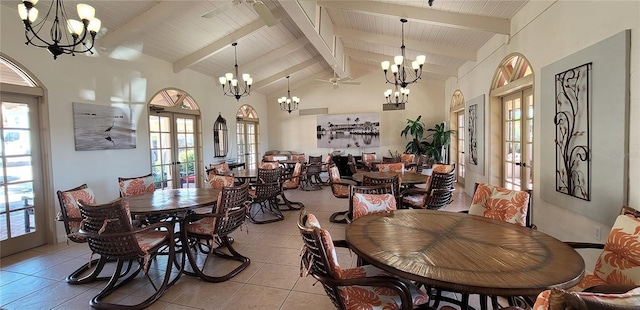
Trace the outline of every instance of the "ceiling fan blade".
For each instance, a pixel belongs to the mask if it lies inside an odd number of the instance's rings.
[[[224,4],[202,15],[201,17],[206,18],[212,18],[226,11],[230,8],[239,4],[241,2],[237,1],[233,1]]]
[[[275,17],[269,8],[261,1],[257,1],[252,4],[252,6],[255,11],[261,18],[267,26],[271,27],[277,25],[279,22]]]
[[[315,81],[326,83],[331,83],[333,82],[323,79],[315,79]]]

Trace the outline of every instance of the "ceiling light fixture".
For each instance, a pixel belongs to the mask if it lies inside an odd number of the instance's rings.
[[[290,76],[287,76],[287,95],[285,98],[284,96],[278,99],[278,102],[280,105],[281,110],[290,113],[298,109],[298,105],[301,99],[295,96],[291,97],[290,93],[289,80]]]
[[[401,55],[394,57],[394,63],[392,66],[389,60],[381,62],[381,66],[384,72],[385,78],[387,83],[393,84],[402,88],[406,88],[408,84],[416,83],[421,77],[422,73],[422,69],[426,59],[426,55],[420,55],[416,57],[416,60],[411,63],[412,70],[406,70],[406,59],[404,37],[404,25],[407,21],[407,19],[399,19],[402,23],[402,36]],[[391,79],[388,77],[387,73],[390,68],[393,75]]]
[[[27,0],[18,5],[18,11],[20,18],[24,21],[26,41],[25,44],[47,49],[52,54],[55,60],[60,54],[70,54],[75,57],[75,53],[82,53],[89,52],[93,54],[92,50],[96,34],[101,28],[101,21],[94,17],[95,13],[95,9],[89,5],[85,4],[77,4],[78,15],[81,20],[68,19],[62,0],[53,0],[49,9],[43,19],[34,24],[38,16],[38,11],[35,6],[39,0]],[[47,40],[39,35],[46,23],[52,25],[49,31],[50,41]],[[90,45],[85,42],[88,33],[90,36]],[[64,31],[65,27],[69,33]],[[82,46],[76,49],[81,43]],[[64,38],[65,42],[61,42]]]
[[[408,103],[408,99],[410,91],[408,88],[401,87],[398,91],[398,85],[395,86],[395,91],[392,91],[392,89],[388,89],[384,93],[386,100],[386,104],[392,104],[398,107],[399,105]]]
[[[239,101],[241,97],[245,96],[250,95],[250,88],[252,84],[253,80],[250,76],[251,75],[246,73],[242,74],[243,84],[242,86],[238,84],[238,79],[239,75],[238,71],[237,54],[237,42],[231,43],[234,48],[235,68],[235,79],[233,73],[227,73],[223,76],[218,79],[223,88],[224,95],[234,97]],[[224,88],[226,84],[228,88]]]

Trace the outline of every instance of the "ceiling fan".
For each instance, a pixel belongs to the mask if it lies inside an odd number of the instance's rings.
[[[226,11],[231,8],[236,6],[244,2],[249,4],[250,3],[255,11],[265,23],[267,26],[271,27],[277,25],[278,21],[275,17],[271,11],[262,1],[256,0],[232,0],[202,15],[203,18],[212,18]]]
[[[327,79],[329,80],[321,79],[314,79],[317,81],[330,84],[333,85],[333,89],[338,89],[340,85],[359,85],[362,83],[355,81],[351,81],[351,77],[341,78],[336,75],[335,69],[333,78]]]

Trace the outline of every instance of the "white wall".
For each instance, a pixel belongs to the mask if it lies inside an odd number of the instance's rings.
[[[301,98],[300,109],[327,108],[330,115],[339,114],[379,113],[381,126],[380,147],[339,149],[317,148],[316,133],[317,115],[299,116],[297,111],[290,114],[280,110],[276,99],[284,94],[270,94],[268,101],[268,109],[270,125],[269,130],[269,136],[270,146],[274,149],[304,152],[307,155],[323,155],[335,150],[339,150],[359,156],[363,151],[376,153],[379,158],[389,155],[389,150],[403,152],[408,141],[400,136],[400,132],[405,128],[407,119],[415,120],[421,114],[422,120],[428,128],[437,123],[445,121],[445,108],[441,103],[445,101],[443,85],[424,79],[415,84],[408,86],[411,91],[409,101],[404,111],[382,111],[382,105],[385,100],[383,93],[391,84],[385,84],[382,70],[376,70],[354,78],[362,85],[343,85],[336,89],[327,84],[311,84],[295,89],[291,89],[291,94]]]
[[[534,90],[534,107],[549,103],[540,102],[540,68],[627,29],[631,29],[631,66],[630,143],[629,154],[623,154],[629,158],[629,206],[640,209],[640,191],[635,190],[640,186],[640,124],[632,120],[640,119],[640,69],[640,50],[638,46],[640,39],[640,1],[556,1],[530,1],[512,20],[511,40],[508,44],[503,36],[497,36],[482,48],[478,55],[478,61],[465,64],[459,71],[459,80],[449,79],[446,84],[445,97],[450,99],[456,89],[460,89],[466,98],[472,98],[490,91],[490,83],[500,62],[508,55],[515,52],[521,53],[530,61],[535,75]],[[548,233],[562,240],[603,242],[612,223],[598,223],[583,216],[543,201],[535,189],[540,187],[539,180],[534,179],[534,221],[541,231]],[[537,108],[534,123],[534,145],[541,142],[539,112]],[[487,174],[481,176],[467,171],[466,183],[470,184],[487,180]],[[540,175],[541,166],[539,149],[534,149],[534,175]],[[602,240],[595,240],[596,226],[602,227]],[[614,213],[619,212],[621,206],[601,206]],[[485,156],[487,167],[490,156]],[[593,268],[588,260],[587,269]],[[473,191],[468,186],[467,192]]]
[[[56,60],[44,49],[24,45],[24,28],[15,10],[0,4],[1,18],[1,37],[0,51],[15,60],[36,76],[48,90],[49,118],[53,180],[52,184],[53,190],[65,190],[86,183],[93,189],[99,202],[105,202],[118,197],[118,177],[136,176],[150,173],[150,153],[148,133],[148,112],[146,105],[153,95],[163,88],[171,87],[184,90],[192,96],[202,111],[203,141],[203,164],[214,162],[212,127],[220,111],[229,125],[230,149],[229,158],[235,158],[236,153],[235,134],[235,116],[238,108],[244,103],[249,104],[256,109],[261,121],[261,150],[268,148],[267,131],[268,125],[265,96],[255,93],[241,99],[240,104],[233,97],[224,97],[216,79],[188,70],[175,74],[170,63],[144,55],[132,50],[118,50],[108,53],[98,51],[91,57],[80,55],[74,56],[62,55]],[[132,104],[137,125],[137,148],[129,150],[85,151],[75,151],[72,111],[72,102],[77,102],[107,105],[111,103],[128,102]],[[62,226],[58,225],[58,239],[64,235]],[[57,198],[49,197],[55,202],[58,210]]]

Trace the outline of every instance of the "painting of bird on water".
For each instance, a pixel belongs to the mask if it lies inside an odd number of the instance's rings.
[[[132,117],[131,109],[127,104],[106,105],[102,105],[79,103],[73,102],[73,109],[74,119],[75,147],[76,151],[115,149],[129,149],[136,148],[136,139],[135,124]]]

